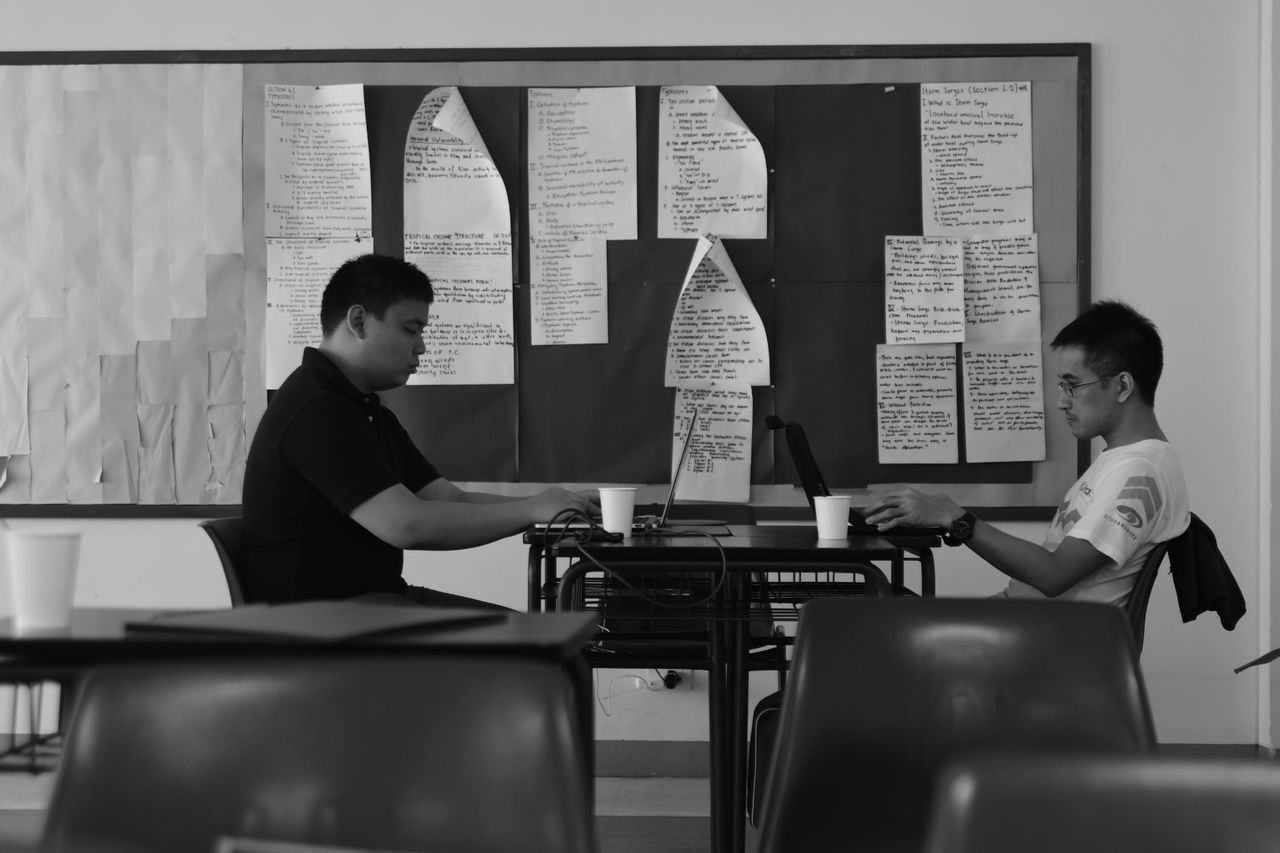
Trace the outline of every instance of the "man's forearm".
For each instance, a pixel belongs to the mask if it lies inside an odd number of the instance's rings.
[[[987,522],[977,521],[973,535],[966,544],[974,552],[993,567],[1012,578],[1028,584],[1046,595],[1057,595],[1067,587],[1058,588],[1060,581],[1054,568],[1052,554],[1040,545],[1007,533]]]
[[[519,533],[535,522],[531,505],[527,499],[505,498],[497,501],[472,500],[446,501],[423,501],[420,509],[410,521],[403,547],[407,549],[431,549],[446,550],[476,547]]]

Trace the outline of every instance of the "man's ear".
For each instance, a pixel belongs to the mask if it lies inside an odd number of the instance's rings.
[[[353,335],[358,338],[363,338],[365,335],[366,312],[363,306],[357,304],[349,307],[346,316],[346,325]]]
[[[1119,402],[1124,402],[1136,393],[1136,383],[1131,373],[1123,371],[1116,376],[1118,387],[1118,394],[1117,398]]]

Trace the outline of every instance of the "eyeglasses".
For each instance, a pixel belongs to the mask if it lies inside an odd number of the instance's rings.
[[[1114,377],[1117,374],[1111,374],[1087,381],[1072,384],[1064,381],[1059,381],[1056,386],[1069,398],[1074,398],[1076,389],[1098,383]]]

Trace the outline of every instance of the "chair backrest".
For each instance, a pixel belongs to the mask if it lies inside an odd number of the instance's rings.
[[[212,541],[224,572],[232,606],[239,606],[246,603],[244,588],[239,577],[237,566],[240,548],[242,525],[242,520],[239,516],[208,519],[200,522],[199,526],[205,531]]]
[[[811,508],[814,504],[814,496],[829,496],[830,492],[820,472],[803,428],[797,421],[785,422],[775,416],[771,416],[767,422],[771,429],[784,429],[789,452],[798,477]]]
[[[1142,650],[1144,641],[1146,613],[1154,584],[1161,566],[1173,541],[1169,540],[1155,545],[1144,562],[1124,610],[1132,631],[1138,651]]]
[[[1140,753],[1155,749],[1154,727],[1132,637],[1121,610],[1110,605],[1051,601],[883,598],[814,600],[802,608],[773,765],[766,790],[760,848],[761,852],[917,849],[922,842],[937,772],[944,763],[966,752],[1036,748],[1067,753],[1089,750]]]
[[[975,759],[950,767],[939,784],[927,848],[928,853],[1128,853],[1139,850],[1179,853],[1210,851],[1257,853],[1276,850],[1280,832],[1280,766],[1257,759],[1196,759],[1149,756],[1058,756],[1022,755]]]
[[[589,751],[590,724],[582,720],[571,681],[560,666],[541,660],[409,655],[382,657],[317,653],[313,655],[123,666],[95,671],[86,679],[51,798],[44,838],[45,848],[69,850],[89,841],[124,850],[208,853],[219,835],[385,850],[592,852],[596,850]]]

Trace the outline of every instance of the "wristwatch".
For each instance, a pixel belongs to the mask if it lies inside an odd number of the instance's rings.
[[[949,546],[960,546],[967,542],[973,535],[977,519],[972,513],[966,512],[950,524],[946,531],[942,535],[943,541]]]

